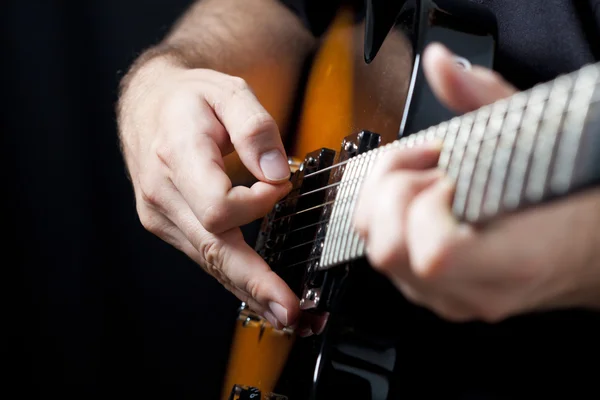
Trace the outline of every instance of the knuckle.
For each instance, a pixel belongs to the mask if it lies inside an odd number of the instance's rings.
[[[441,271],[450,269],[451,259],[450,255],[452,249],[450,244],[448,241],[444,241],[433,247],[427,252],[418,253],[413,255],[412,259],[413,271],[418,278],[425,281],[430,281],[435,279]]]
[[[259,299],[262,291],[263,281],[254,277],[248,280],[246,284],[245,292],[249,294],[251,298],[255,299]]]
[[[224,224],[229,220],[230,213],[225,206],[218,204],[214,204],[207,207],[200,219],[200,222],[205,229],[209,232],[215,234],[220,233],[223,228]]]
[[[159,121],[164,124],[170,124],[189,114],[191,107],[197,107],[198,102],[196,94],[193,92],[181,87],[177,87],[165,93],[163,100],[160,106]]]
[[[239,135],[245,140],[252,142],[262,140],[265,132],[277,132],[277,124],[270,114],[266,112],[262,112],[251,115],[243,125]]]
[[[246,80],[238,76],[230,76],[229,79],[230,90],[231,90],[233,95],[235,95],[240,92],[243,91],[249,91],[250,87],[246,81]]]
[[[382,273],[391,273],[399,263],[402,250],[401,246],[396,244],[396,239],[394,239],[392,244],[392,241],[383,245],[374,246],[369,256],[372,266],[376,270]]]
[[[140,176],[140,181],[139,190],[141,199],[144,204],[156,209],[160,209],[162,205],[162,195],[160,187],[156,182],[155,178],[152,177],[146,174]]]
[[[218,240],[207,239],[201,242],[198,247],[200,255],[204,261],[207,272],[217,279],[222,284],[229,282],[223,274],[220,267],[222,258],[222,253],[223,247]]]
[[[154,212],[145,208],[142,209],[137,212],[142,225],[146,230],[158,236],[162,233],[163,226],[161,218]]]

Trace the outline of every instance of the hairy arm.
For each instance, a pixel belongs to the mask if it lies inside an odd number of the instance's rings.
[[[255,311],[264,316],[275,326],[294,324],[299,315],[298,298],[286,284],[245,241],[239,228],[265,215],[291,188],[289,181],[290,172],[281,132],[285,132],[305,59],[316,41],[296,16],[276,0],[202,0],[194,3],[162,41],[141,54],[122,81],[117,118],[122,150],[134,191],[138,216],[146,229],[184,253]]]
[[[281,133],[285,134],[303,62],[315,44],[315,39],[294,14],[277,0],[197,0],[185,13],[161,42],[143,52],[133,64],[121,83],[121,93],[118,107],[119,121],[143,98],[144,86],[154,85],[159,81],[164,70],[172,66],[176,66],[190,69],[204,68],[243,78],[251,88],[260,102],[276,121]],[[247,180],[247,173],[234,152],[226,158],[228,172],[238,180],[242,173]]]

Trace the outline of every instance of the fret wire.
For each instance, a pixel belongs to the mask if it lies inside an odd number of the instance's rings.
[[[455,141],[455,145],[451,154],[447,170],[447,174],[452,180],[456,180],[458,177],[460,169],[462,165],[465,152],[471,134],[474,121],[473,113],[471,113],[462,118],[458,134]]]
[[[508,108],[508,100],[504,99],[497,102],[492,105],[491,116],[488,122],[488,129],[484,136],[485,139],[490,138],[494,140],[485,140],[481,145],[481,157],[478,157],[477,163],[479,166],[478,170],[474,173],[473,185],[476,189],[468,207],[467,214],[472,219],[478,218],[482,210],[488,187],[489,176],[491,172],[491,166],[494,160],[495,155],[504,122]]]
[[[352,229],[352,223],[351,219],[355,209],[356,203],[358,199],[362,185],[364,181],[367,177],[365,171],[372,156],[370,155],[363,157],[357,170],[357,175],[365,178],[358,180],[357,184],[353,188],[353,192],[356,196],[354,200],[348,204],[348,214],[351,216],[345,221],[344,230],[346,234],[345,240],[343,241],[340,255],[346,259],[347,259],[350,252],[350,248],[352,243],[354,231]]]
[[[363,180],[360,180],[355,191],[357,198],[352,202],[352,206],[349,211],[350,217],[348,218],[347,227],[348,235],[347,244],[345,244],[344,252],[343,256],[345,260],[352,256],[356,249],[358,244],[358,235],[352,228],[351,219],[352,219],[360,191],[364,179],[366,179],[370,171],[370,167],[374,158],[371,154],[363,160],[360,171],[358,172],[360,176],[364,176]]]
[[[353,253],[355,256],[360,255],[364,255],[366,251],[366,245],[365,241],[361,239],[360,239],[357,234],[354,242],[353,245]],[[375,165],[377,160],[376,157],[370,157],[368,167],[366,173],[369,174],[373,169]],[[401,146],[400,145],[399,143],[395,146],[393,146],[393,148],[397,148]]]
[[[436,139],[444,141],[446,138],[450,124],[448,121],[446,121],[439,124],[436,129],[436,127],[432,127],[434,128],[434,135],[431,139]]]
[[[341,199],[336,198],[332,212],[332,217],[336,217],[339,213],[343,215],[342,209],[347,199],[346,193],[347,189],[347,181],[352,178],[350,173],[356,166],[357,156],[347,163],[341,180],[341,184],[339,187],[337,197]],[[328,263],[332,261],[331,258],[333,257],[335,244],[334,240],[337,236],[337,232],[339,228],[340,219],[335,218],[335,223],[328,226],[327,233],[325,239],[325,244],[323,250],[324,262]]]
[[[456,137],[459,131],[460,123],[460,118],[455,116],[449,123],[445,138],[443,142],[443,147],[439,159],[438,164],[440,168],[446,171],[449,165],[450,160],[453,150]]]
[[[339,199],[344,203],[356,201],[361,193],[358,192],[348,198]],[[334,217],[337,219],[347,220],[352,217],[351,213],[343,214],[345,213],[339,213]],[[364,183],[364,180],[368,178],[369,172],[368,167],[365,175],[355,177],[360,181]],[[356,256],[361,256],[364,254],[359,251],[355,251],[357,252],[353,252],[354,256],[351,254],[352,259]],[[489,138],[483,141],[485,143],[493,143],[494,140],[490,140]],[[337,233],[343,235],[347,233],[342,232]],[[374,165],[374,162],[369,163],[370,166]],[[498,137],[492,138],[497,140],[500,137],[496,136]],[[341,261],[347,260],[347,258],[343,258]],[[329,236],[332,233],[328,233]],[[327,266],[325,263],[323,266]],[[516,145],[519,146],[519,144]]]
[[[522,92],[510,98],[506,116],[496,148],[491,169],[490,180],[488,184],[488,194],[483,205],[485,214],[494,214],[499,210],[500,204],[500,200],[504,190],[506,177],[506,170],[509,165],[512,158],[513,149],[518,127],[521,121],[524,107],[527,101],[528,92]]]
[[[546,184],[557,138],[562,129],[564,117],[564,111],[571,97],[572,77],[565,75],[555,80],[550,91],[549,100],[546,106],[547,119],[542,122],[535,145],[532,163],[528,176],[528,182],[526,188],[526,199],[530,202],[537,202],[544,198],[546,191]]]
[[[542,120],[546,102],[548,98],[549,90],[546,85],[540,85],[532,89],[532,90],[519,132],[518,143],[520,144],[515,150],[514,160],[509,167],[507,182],[507,186],[503,202],[503,206],[508,209],[514,209],[518,207],[522,198],[522,193],[525,182],[527,172],[531,159],[533,148],[538,132],[538,128]]]
[[[591,83],[588,75],[584,73],[580,73],[575,85],[580,81],[584,81],[584,88],[576,92],[569,103],[563,131],[557,149],[557,159],[553,167],[554,171],[551,181],[551,191],[555,194],[559,194],[568,190],[570,185],[574,168],[576,157],[578,153],[581,136],[583,132],[585,122],[595,88],[593,85],[585,85],[586,82]]]
[[[468,194],[471,188],[473,177],[477,164],[478,155],[480,150],[485,130],[491,116],[491,107],[485,107],[480,109],[475,118],[472,130],[473,139],[473,143],[468,143],[465,150],[464,159],[459,173],[459,177],[457,182],[453,204],[453,211],[455,215],[463,215],[466,211],[468,198]]]
[[[395,148],[402,148],[401,144],[406,142],[402,140],[398,140],[391,143],[377,150],[387,150],[386,147],[392,146]],[[285,215],[277,219],[278,220],[286,218],[309,210],[323,206],[325,204],[321,204],[307,209],[301,210],[291,214]],[[492,140],[497,140],[499,136],[498,135],[494,136],[489,135],[489,130],[481,141],[493,143]],[[368,155],[372,152],[367,152],[360,156]],[[600,99],[596,99],[595,102],[600,101]],[[328,186],[334,186],[333,185]],[[325,203],[328,204],[330,203]]]
[[[333,204],[329,213],[328,223],[325,226],[325,237],[323,243],[323,248],[321,254],[321,259],[320,263],[322,263],[324,257],[328,254],[327,250],[329,246],[330,239],[329,237],[331,233],[331,227],[333,223],[337,218],[337,206],[336,204],[339,198],[340,190],[343,186],[344,178],[344,173],[338,183],[335,189],[334,200]],[[350,159],[346,160],[342,171],[345,171],[349,164]],[[333,194],[332,192],[327,194]]]
[[[365,241],[361,238],[359,236],[355,231],[353,234],[351,250],[351,257],[355,258],[360,256],[364,256],[366,251],[365,246]],[[365,172],[365,176],[366,175],[370,174],[376,161],[376,157],[368,157],[367,167]],[[396,147],[400,145],[398,144]]]
[[[350,202],[350,196],[347,195],[349,186],[349,181],[351,181],[353,177],[353,171],[356,167],[358,156],[348,163],[342,179],[343,183],[340,188],[338,195],[341,199],[340,201],[336,201],[336,214],[345,215],[344,211],[344,207],[349,200]],[[328,234],[330,230],[332,235],[328,237],[330,244],[328,252],[331,259],[330,262],[334,262],[336,242],[339,236],[338,233],[342,219],[337,219],[336,217],[335,223],[329,225]]]
[[[527,194],[531,195],[536,170],[545,174],[543,188],[548,175],[548,168],[552,157],[541,158],[538,150],[554,151],[558,139],[570,148],[580,140],[581,130],[574,129],[571,135],[560,136],[555,128],[561,125],[562,119],[552,115],[552,111],[563,110],[571,96],[576,92],[586,96],[584,84],[572,89],[564,83],[569,81],[569,76],[561,76],[551,84],[546,84],[545,89],[551,88],[552,104],[544,104],[545,97],[533,95],[543,92],[544,87],[539,86],[530,91],[522,92],[509,98],[509,110],[505,113],[506,121],[494,114],[490,118],[483,139],[463,143],[466,137],[473,136],[474,124],[466,130],[474,115],[464,115],[393,142],[381,148],[362,154],[366,159],[356,159],[357,166],[352,177],[345,180],[346,192],[352,194],[352,200],[362,185],[363,170],[369,170],[378,156],[392,148],[414,146],[434,138],[442,138],[443,146],[438,166],[461,180],[457,187],[466,187],[470,197],[459,200],[457,210],[469,217],[478,217],[480,213],[475,205],[493,201],[485,212],[489,214],[499,209],[499,201],[506,207],[518,206],[520,199],[519,194],[525,185]],[[351,223],[347,221],[326,235],[337,233],[346,237],[337,243],[336,260],[342,261],[355,251],[355,242],[362,242],[348,227]],[[353,213],[355,201],[345,200],[338,194],[334,206],[335,218]],[[504,172],[492,174],[491,182],[502,183],[491,190],[482,186],[493,165],[498,168],[503,165]],[[572,172],[576,155],[573,151],[561,150],[565,161]],[[570,104],[570,111],[580,110],[585,101],[581,100]],[[585,117],[568,113],[567,117],[583,123]],[[357,243],[356,252],[360,253],[365,243]],[[502,108],[502,101],[491,105],[493,109]],[[495,149],[492,157],[486,157],[491,148]],[[588,86],[587,101],[593,96]],[[494,135],[494,125],[501,134]],[[528,174],[526,173],[528,164],[532,164]],[[343,178],[350,175],[347,169]],[[539,118],[543,114],[547,114],[546,118]],[[483,114],[480,108],[476,113]],[[599,72],[596,65],[594,72]],[[504,193],[504,200],[499,200]],[[505,124],[509,127],[502,129]]]
[[[338,223],[338,230],[341,234],[334,243],[332,250],[334,254],[333,262],[338,262],[342,251],[344,238],[347,234],[345,229],[348,222],[348,218],[346,218]],[[347,215],[351,204],[355,203],[355,191],[357,182],[347,184],[346,194],[353,200],[345,202],[340,211],[342,214]],[[365,157],[359,157],[353,164],[352,170],[348,171],[351,179],[355,177],[359,173]]]

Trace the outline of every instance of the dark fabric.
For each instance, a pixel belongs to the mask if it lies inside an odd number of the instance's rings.
[[[0,5],[1,79],[3,105],[0,120],[2,140],[2,260],[0,264],[1,397],[38,398],[120,398],[127,395],[137,398],[181,398],[216,399],[220,388],[238,301],[182,254],[144,230],[137,219],[131,187],[127,179],[117,142],[114,108],[119,78],[141,50],[158,40],[192,1],[184,0],[72,1],[46,0],[34,1],[6,0]]]
[[[434,322],[413,321],[409,315],[390,312],[386,323],[400,335],[405,326],[422,333],[422,337],[408,343],[401,362],[407,372],[402,377],[409,388],[423,386],[423,392],[439,391],[441,395],[432,397],[452,399],[480,399],[578,397],[572,394],[588,390],[598,397],[599,389],[591,378],[589,365],[600,357],[600,314],[568,310],[516,317],[495,325],[485,324],[454,325],[434,318]],[[488,7],[498,19],[498,45],[495,68],[509,81],[521,89],[526,89],[537,83],[555,78],[558,74],[571,72],[588,63],[600,60],[598,51],[600,18],[600,1],[531,0],[436,0],[441,7],[449,2],[472,1]],[[297,12],[308,28],[318,35],[322,33],[328,22],[317,14],[319,1],[281,0]],[[435,354],[431,348],[440,349],[440,342],[448,345]],[[567,234],[568,227],[557,227]],[[381,305],[389,311],[390,304]]]
[[[142,229],[137,218],[130,185],[126,178],[116,140],[114,108],[117,82],[139,51],[158,40],[192,0],[137,0],[37,1],[3,0],[0,4],[1,81],[3,105],[0,120],[2,147],[2,216],[3,238],[0,285],[2,397],[34,397],[117,398],[124,397],[217,399],[226,359],[237,300],[180,253]],[[554,18],[559,23],[547,40],[555,42],[558,64],[539,69],[539,61],[522,60],[512,76],[517,80],[520,73],[526,74],[525,83],[571,68],[589,57],[577,33],[568,36],[577,52],[569,62],[569,43],[557,39],[563,32],[578,31],[567,5]],[[501,34],[506,59],[504,72],[510,73],[510,60],[528,55],[525,46],[512,50],[508,43],[519,39],[506,24]],[[511,26],[541,24],[544,19],[531,14],[517,16],[515,10],[527,1],[513,0],[502,15],[515,19]],[[532,0],[525,7],[533,14],[546,13],[557,2]],[[530,25],[528,43],[534,43],[536,26]]]
[[[498,48],[495,68],[508,80],[516,86],[522,89],[530,87],[538,82],[553,79],[556,75],[572,71],[600,57],[593,51],[600,40],[596,32],[600,22],[600,8],[596,0],[583,1],[575,0],[439,0],[435,2],[443,8],[444,4],[470,1],[486,6],[494,13],[498,21]],[[320,35],[327,26],[328,18],[339,4],[349,4],[360,6],[363,2],[341,0],[324,2],[313,0],[281,0],[295,11],[309,29],[316,35]],[[596,18],[590,18],[592,11],[593,6]]]

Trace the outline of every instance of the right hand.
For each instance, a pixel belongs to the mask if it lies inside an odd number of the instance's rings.
[[[244,80],[207,69],[184,69],[164,59],[149,62],[135,73],[123,93],[119,110],[119,123],[125,158],[133,183],[139,217],[145,228],[186,254],[242,301],[277,327],[292,326],[299,317],[299,300],[287,285],[244,240],[239,227],[266,215],[276,203],[290,191],[290,169],[276,122],[260,103]],[[224,156],[236,150],[244,166],[258,179],[251,187],[234,186],[225,171]]]

